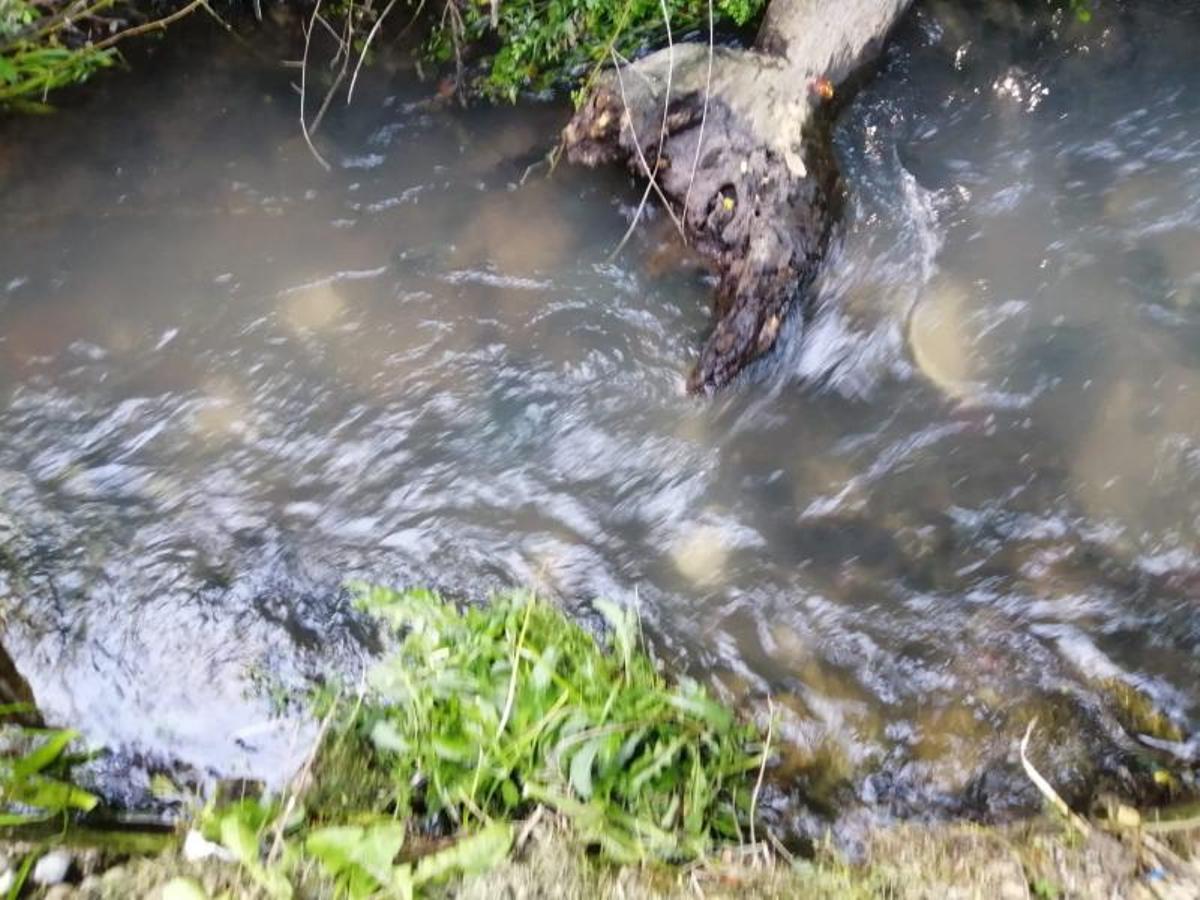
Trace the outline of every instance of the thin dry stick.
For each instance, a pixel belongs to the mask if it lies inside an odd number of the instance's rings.
[[[755,819],[758,799],[763,783],[773,734],[774,712],[772,700],[768,694],[767,701],[769,719],[767,733],[757,779],[751,798],[750,809],[750,842],[752,846],[757,844]]]
[[[304,792],[318,753],[322,746],[338,707],[339,698],[335,697],[330,709],[324,718],[312,747],[303,764],[291,782],[288,799],[284,809],[277,819],[271,847],[267,857],[267,863],[269,866],[282,850],[283,836],[284,830],[294,811],[298,799]],[[360,701],[362,695],[360,689]]]
[[[706,81],[701,121],[700,123],[695,154],[683,205],[683,213],[686,220],[693,185],[696,175],[704,141],[704,134],[709,105],[714,59],[714,45],[715,41],[713,0],[708,0],[708,24],[709,28],[708,55]]]
[[[513,844],[514,854],[519,854],[522,850],[545,813],[546,807],[540,803],[526,821]]]
[[[767,838],[781,858],[785,860],[790,865],[795,864],[795,856],[771,830],[767,828],[766,832]]]
[[[683,227],[656,180],[658,159],[654,171],[651,170],[642,150],[639,138],[636,131],[628,103],[623,80],[620,61],[615,50],[610,50],[615,66],[618,84],[638,159],[648,179],[648,183],[630,224],[621,240],[611,254],[610,258],[617,257],[635,230],[652,189],[657,193],[668,213],[682,236],[684,235]],[[664,109],[664,122],[666,114]]]
[[[0,54],[21,43],[34,40],[68,25],[73,21],[85,18],[112,4],[115,0],[101,0],[88,8],[87,0],[79,0],[53,16],[38,19],[0,42]]]
[[[189,4],[173,13],[162,18],[133,27],[120,32],[92,45],[92,50],[104,50],[124,39],[154,30],[160,30],[185,17],[198,8],[207,7],[207,0],[193,0]]]
[[[512,671],[505,704],[496,734],[498,743],[506,727],[513,708],[519,672],[520,659],[526,635],[534,600],[527,601],[524,617],[513,656]]]
[[[352,34],[353,6],[353,0],[351,0],[349,10],[346,16],[345,33],[344,39],[339,37],[340,47],[338,53],[341,59],[341,66],[335,79],[324,97],[322,104],[310,127],[310,133],[315,134],[319,128],[335,94],[345,78],[348,70],[350,58],[350,41]]]
[[[344,47],[344,43],[342,37],[325,18],[324,16],[317,16],[316,20],[338,44],[339,49],[331,64],[335,64]]]
[[[331,165],[322,157],[313,144],[308,128],[305,108],[307,81],[307,67],[312,33],[321,4],[321,0],[317,0],[307,28],[304,31],[305,40],[303,57],[301,63],[300,108],[300,126],[305,141],[312,154],[319,164],[327,171],[331,171]]]
[[[452,43],[455,56],[456,71],[455,76],[458,89],[460,93],[460,101],[465,104],[465,100],[461,95],[464,70],[461,49],[461,43],[465,28],[462,18],[453,0],[447,0],[443,8],[441,27],[445,27],[446,19],[450,20]]]
[[[666,0],[660,0],[660,5],[663,16],[668,45],[668,67],[665,91],[664,110],[660,131],[659,142],[656,157],[656,171],[659,164],[667,135],[667,124],[669,116],[669,108],[674,66],[674,48],[669,13]]]
[[[647,202],[650,189],[655,189],[685,242],[686,238],[684,227],[657,183],[657,176],[668,131],[669,112],[674,66],[674,48],[668,7],[665,0],[660,0],[668,44],[668,66],[664,99],[664,106],[654,171],[651,172],[643,153],[633,124],[633,120],[627,100],[619,63],[617,65],[617,76],[624,106],[639,159],[647,175],[649,182],[629,227],[611,256],[618,255],[633,233]],[[610,47],[615,61],[616,51]]]
[[[372,26],[364,43],[357,63],[355,67],[347,94],[347,106],[351,103],[358,77],[370,47],[379,32],[383,22],[388,16],[398,0],[389,0],[387,5]],[[425,0],[421,0],[416,13],[418,16],[423,8]]]
[[[1188,818],[1159,820],[1143,820],[1139,825],[1144,831],[1156,833],[1169,833],[1196,830],[1200,830],[1200,817],[1192,817]]]
[[[1027,752],[1030,739],[1037,721],[1036,715],[1030,722],[1026,732],[1020,744],[1020,758],[1024,771],[1048,802],[1074,827],[1085,837],[1089,836],[1091,829],[1087,822],[1071,810],[1067,804],[1043,776],[1036,769],[1029,760]]]

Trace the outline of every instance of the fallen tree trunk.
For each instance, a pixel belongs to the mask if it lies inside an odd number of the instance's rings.
[[[681,44],[604,73],[563,133],[569,160],[588,165],[620,161],[653,182],[687,238],[713,265],[719,277],[714,328],[687,383],[692,392],[708,392],[726,385],[747,365],[772,347],[783,320],[812,280],[838,212],[838,172],[831,145],[831,97],[836,87],[877,54],[885,37],[911,0],[772,0],[754,50],[711,49],[701,44]]]

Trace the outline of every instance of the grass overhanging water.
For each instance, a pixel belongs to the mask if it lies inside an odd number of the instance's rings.
[[[122,844],[91,830],[100,799],[72,782],[72,768],[89,756],[71,751],[79,735],[69,730],[7,725],[0,767],[0,834],[5,852],[20,854],[7,883],[7,897],[27,896],[36,861],[53,845],[108,846],[117,860],[141,860],[140,875],[112,879],[84,897],[147,895],[183,900],[211,897],[414,897],[463,890],[469,897],[554,888],[573,899],[632,889],[630,896],[690,896],[703,877],[714,896],[933,897],[963,878],[963,858],[994,866],[995,845],[1016,869],[977,876],[1039,894],[1103,857],[1117,853],[1112,885],[1157,865],[1174,878],[1196,867],[1154,837],[1200,830],[1195,814],[1153,822],[1122,806],[1098,830],[1065,818],[1013,832],[1016,850],[1004,833],[956,826],[940,831],[882,830],[872,841],[880,857],[864,868],[849,867],[828,848],[814,861],[777,866],[762,841],[770,835],[754,822],[757,794],[772,753],[771,737],[715,701],[694,681],[665,677],[646,648],[635,612],[607,602],[593,604],[608,626],[599,640],[551,604],[527,592],[506,593],[483,605],[458,605],[424,589],[399,591],[363,586],[358,603],[389,632],[389,648],[359,683],[323,688],[312,699],[322,727],[311,755],[282,795],[215,799],[186,813],[175,843]],[[20,705],[0,708],[0,716],[30,713]],[[620,872],[642,872],[628,885]]]
[[[266,896],[286,898],[315,877],[341,897],[407,896],[452,877],[486,870],[507,855],[516,837],[514,823],[548,811],[569,826],[574,840],[616,863],[686,862],[748,839],[757,773],[769,752],[759,731],[710,698],[703,687],[689,680],[668,681],[644,647],[637,615],[612,603],[595,604],[609,624],[606,638],[599,641],[553,606],[529,593],[507,593],[484,605],[460,607],[425,589],[399,591],[362,587],[359,604],[391,632],[395,644],[359,686],[324,692],[316,700],[323,727],[313,756],[281,798],[248,798],[203,810],[195,821],[200,833],[240,865],[249,883]],[[5,815],[0,826],[16,826],[94,807],[98,798],[57,778],[74,732],[17,730],[30,748],[0,769]]]

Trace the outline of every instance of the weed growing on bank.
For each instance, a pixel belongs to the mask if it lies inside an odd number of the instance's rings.
[[[69,814],[91,811],[100,799],[70,782],[70,769],[82,758],[67,751],[79,736],[77,732],[65,729],[38,728],[22,725],[2,725],[0,729],[0,829],[36,824],[60,818],[65,823]],[[0,705],[0,719],[28,712],[30,708],[24,704]]]
[[[484,872],[503,861],[542,815],[566,824],[574,843],[617,863],[684,863],[748,840],[756,782],[769,750],[754,727],[741,722],[692,681],[667,682],[643,647],[639,624],[632,612],[607,603],[596,604],[611,628],[600,642],[554,607],[525,592],[504,595],[483,606],[458,607],[429,591],[363,588],[359,603],[393,633],[397,645],[371,672],[354,699],[326,697],[319,748],[290,791],[277,799],[248,799],[204,811],[198,818],[199,833],[239,865],[248,885],[265,896],[285,900],[306,884],[345,897],[412,896],[448,880]]]
[[[398,650],[376,668],[351,727],[364,738],[395,789],[388,802],[402,815],[415,815],[446,828],[475,827],[497,818],[514,818],[538,803],[568,817],[581,838],[619,861],[692,859],[721,842],[743,840],[748,826],[753,773],[761,764],[764,748],[755,728],[740,722],[693,681],[666,682],[643,647],[635,614],[610,603],[596,603],[611,627],[604,645],[552,606],[529,594],[508,594],[484,606],[459,609],[430,592],[371,589],[363,593],[363,606],[403,636]]]
[[[575,85],[597,66],[609,64],[614,51],[625,56],[702,32],[706,40],[711,27],[744,27],[754,22],[766,8],[766,0],[590,0],[583,2],[532,0],[496,0],[448,6],[432,36],[429,47],[434,57],[447,62],[461,54],[462,46],[473,45],[485,48],[479,88],[492,97],[515,100],[519,92]]]

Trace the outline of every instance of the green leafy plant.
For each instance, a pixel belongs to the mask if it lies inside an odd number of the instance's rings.
[[[0,734],[0,827],[9,828],[41,822],[74,812],[88,812],[98,804],[98,797],[70,782],[67,772],[73,760],[66,752],[79,735],[71,730],[46,729],[7,725]],[[0,718],[28,710],[24,705],[0,706]]]
[[[392,630],[396,644],[373,669],[355,704],[327,694],[319,703],[323,739],[292,793],[276,801],[249,799],[206,811],[200,822],[205,835],[226,848],[261,894],[279,900],[295,896],[306,873],[318,872],[327,891],[354,900],[375,896],[414,897],[447,880],[487,870],[507,856],[514,841],[514,822],[541,807],[560,814],[581,841],[617,862],[690,860],[744,836],[753,804],[752,773],[764,762],[764,747],[755,728],[740,722],[693,681],[667,682],[645,650],[637,616],[611,603],[595,604],[609,624],[607,640],[599,641],[554,607],[524,592],[504,595],[485,605],[458,607],[429,591],[360,588],[358,603]]]
[[[513,100],[522,89],[540,90],[576,81],[594,66],[608,62],[613,50],[628,55],[641,48],[666,44],[668,29],[677,39],[686,32],[707,31],[710,6],[705,0],[493,0],[469,0],[449,8],[431,38],[430,49],[434,56],[445,61],[455,57],[463,46],[493,41],[498,49],[484,57],[485,76],[480,86],[488,94]],[[745,26],[765,10],[767,0],[715,0],[711,6],[714,22]]]
[[[112,5],[115,0],[99,0],[93,3],[77,4],[60,11],[18,0],[0,0],[0,103],[30,100],[43,100],[50,91],[84,80],[97,70],[115,63],[115,50],[93,47],[82,41],[68,42],[73,19],[85,19]]]
[[[612,629],[606,647],[551,606],[527,594],[508,594],[484,606],[459,609],[428,590],[363,589],[361,604],[402,634],[399,646],[372,674],[370,698],[358,708],[355,724],[388,774],[394,808],[464,826],[517,815],[540,803],[568,817],[581,837],[620,861],[694,858],[720,842],[740,839],[749,811],[750,793],[745,776],[761,762],[762,748],[756,729],[739,722],[692,680],[668,684],[642,647],[636,616],[610,603],[596,604]]]

